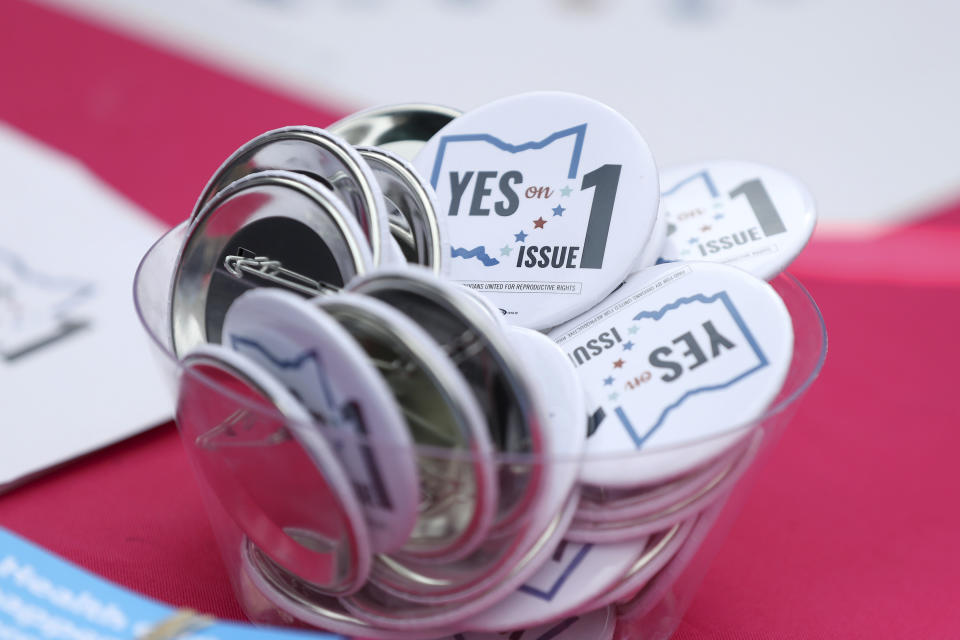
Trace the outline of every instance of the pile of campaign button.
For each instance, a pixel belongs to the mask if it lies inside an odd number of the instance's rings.
[[[695,553],[729,494],[756,456],[765,432],[756,425],[780,393],[793,357],[793,325],[787,308],[768,282],[802,249],[816,218],[811,199],[794,179],[756,164],[714,162],[658,172],[649,149],[633,125],[601,103],[566,93],[540,92],[507,98],[467,112],[412,103],[363,111],[324,129],[303,125],[272,130],[241,146],[212,177],[187,222],[170,282],[169,344],[181,360],[177,421],[196,471],[241,538],[227,553],[238,565],[244,596],[284,614],[286,620],[364,638],[476,640],[525,629],[520,638],[612,638],[618,610],[651,608]]]

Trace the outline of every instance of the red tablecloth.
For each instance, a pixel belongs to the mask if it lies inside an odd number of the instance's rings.
[[[820,304],[829,328],[831,347],[824,372],[758,476],[742,510],[676,635],[679,640],[769,638],[960,638],[960,473],[955,459],[960,447],[960,409],[953,395],[960,358],[960,205],[943,210],[896,234],[862,242],[814,241],[795,269]],[[342,113],[273,93],[135,40],[51,10],[15,0],[0,4],[0,119],[80,159],[114,187],[169,224],[183,220],[212,171],[241,142],[276,125],[306,123],[324,125]],[[0,524],[107,578],[160,600],[229,618],[241,618],[174,428],[170,424],[70,464],[0,498]],[[14,224],[20,212],[0,211],[2,225]],[[2,424],[2,431],[32,426]]]

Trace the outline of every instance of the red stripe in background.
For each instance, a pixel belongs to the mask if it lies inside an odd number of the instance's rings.
[[[812,277],[853,282],[888,284],[906,284],[918,286],[960,286],[960,202],[956,202],[916,222],[891,227],[880,232],[859,238],[851,235],[815,234],[813,240],[791,267],[793,273],[804,278]]]
[[[314,105],[268,91],[128,37],[48,9],[17,0],[3,2],[0,24],[0,117],[33,136],[80,159],[110,184],[163,221],[173,224],[186,218],[209,177],[224,159],[246,140],[264,131],[286,125],[305,124],[324,126],[346,112]]]
[[[960,317],[960,291],[956,281],[937,273],[937,265],[953,257],[960,206],[875,241],[847,243],[816,238],[795,268],[821,306],[830,332],[831,348],[823,374],[755,481],[751,494],[676,636],[680,640],[760,638],[960,638],[960,554],[956,550],[958,529],[956,453],[960,448],[960,411],[953,399],[960,348],[955,328]],[[274,94],[140,42],[18,0],[6,0],[0,8],[0,118],[84,161],[108,182],[168,224],[183,220],[212,171],[236,146],[255,134],[284,124],[329,122],[336,113]],[[0,523],[109,579],[178,606],[189,606],[224,617],[240,617],[190,472],[174,430],[169,425],[83,459],[0,498]]]

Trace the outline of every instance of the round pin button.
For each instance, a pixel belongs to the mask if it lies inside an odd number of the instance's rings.
[[[410,103],[375,107],[354,113],[328,126],[327,130],[341,137],[354,146],[375,146],[383,148],[408,160],[413,159],[416,154],[433,135],[451,121],[461,115],[461,111],[448,107],[423,103]]]
[[[384,570],[392,568],[378,562],[370,581],[380,589],[360,594],[346,605],[358,607],[357,615],[376,615],[393,620],[390,624],[407,624],[406,617],[434,622],[461,619],[473,613],[478,615],[477,625],[490,619],[482,611],[511,594],[540,567],[550,563],[569,523],[569,511],[576,506],[575,485],[585,438],[585,409],[577,378],[561,350],[542,334],[521,328],[510,328],[507,332],[508,341],[526,364],[527,372],[540,394],[553,398],[545,421],[552,435],[542,499],[523,522],[515,524],[514,530],[499,530],[476,556],[457,566],[403,568],[419,570],[424,581],[444,581],[460,586],[461,594],[455,599],[434,589],[417,594],[403,593],[404,583]],[[493,560],[499,561],[500,569],[495,573],[480,574],[483,579],[472,584],[466,580],[493,564]],[[400,610],[390,613],[389,606],[397,606]]]
[[[379,147],[358,147],[357,150],[370,167],[382,190],[387,207],[391,234],[398,244],[407,262],[423,265],[436,273],[440,272],[441,256],[440,239],[436,213],[437,209],[436,199],[432,189],[423,179],[410,163],[399,156]]]
[[[760,164],[732,161],[715,161],[668,168],[661,174],[662,204],[668,223],[668,233],[661,257],[671,260],[704,260],[732,264],[768,281],[787,267],[807,244],[816,224],[816,205],[807,188],[796,179],[780,171]]]
[[[624,280],[653,229],[659,195],[657,171],[647,145],[632,124],[605,105],[578,95],[555,92],[539,92],[505,98],[464,114],[439,131],[418,154],[413,163],[436,190],[439,204],[439,223],[444,256],[443,274],[488,294],[510,323],[537,329],[549,328],[591,308]]]
[[[216,194],[241,177],[267,170],[284,170],[299,173],[311,177],[330,189],[355,219],[369,246],[374,263],[380,265],[395,258],[386,239],[390,234],[383,197],[373,173],[357,152],[344,140],[322,129],[308,126],[290,126],[266,132],[244,144],[225,161],[209,181],[197,202],[192,216],[196,217]]]
[[[412,455],[412,441],[399,407],[389,388],[357,342],[335,321],[310,302],[291,292],[275,289],[256,289],[241,295],[228,310],[223,327],[223,343],[256,362],[292,391],[310,412],[324,435],[336,451],[365,513],[374,553],[399,549],[406,543],[416,521],[418,506],[418,478]]]
[[[486,419],[490,436],[498,452],[512,456],[529,456],[535,459],[546,450],[548,436],[543,427],[541,406],[519,360],[504,338],[502,328],[457,286],[436,276],[425,269],[412,267],[401,270],[380,270],[349,282],[348,289],[386,302],[408,316],[447,349],[449,356],[470,385]],[[535,500],[540,486],[544,466],[539,464],[503,465],[499,471],[499,502],[495,526],[504,526],[522,516]]]
[[[202,345],[183,358],[177,409],[178,423],[196,467],[227,514],[258,549],[275,563],[325,594],[342,595],[357,590],[366,580],[370,565],[369,538],[362,511],[338,460],[316,427],[309,412],[286,388],[251,360],[220,345]]]
[[[238,296],[253,287],[281,287],[310,297],[331,287],[338,288],[372,267],[372,257],[356,221],[329,189],[308,177],[285,171],[263,171],[238,180],[217,193],[192,221],[176,263],[171,290],[171,326],[174,351],[180,355],[205,342],[220,343],[223,320],[229,307]]]
[[[587,443],[588,459],[580,475],[583,483],[605,487],[633,487],[660,483],[686,473],[725,451],[747,433],[742,427],[762,414],[781,388],[791,361],[793,346],[792,320],[783,302],[769,284],[734,267],[704,262],[656,265],[630,277],[622,287],[591,311],[553,330],[550,335],[567,353],[600,417]]]
[[[363,348],[366,358],[375,365],[401,409],[416,449],[392,448],[384,457],[408,458],[416,462],[420,482],[417,522],[408,540],[394,554],[400,558],[415,558],[436,562],[450,562],[468,555],[484,540],[490,529],[498,502],[495,467],[492,456],[492,446],[483,414],[468,384],[444,351],[427,333],[409,318],[389,305],[373,298],[348,292],[315,298],[312,303],[336,320]]]

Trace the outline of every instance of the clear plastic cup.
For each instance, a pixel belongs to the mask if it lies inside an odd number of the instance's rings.
[[[174,354],[171,337],[170,292],[174,264],[186,232],[186,222],[166,233],[145,255],[136,274],[133,300],[177,401],[177,427],[197,479],[235,593],[248,617],[256,623],[313,627],[360,637],[445,638],[460,630],[447,608],[405,610],[394,630],[382,631],[357,620],[332,597],[317,596],[307,588],[270,592],[267,571],[257,571],[256,538],[278,549],[269,566],[311,561],[310,552],[319,544],[271,527],[271,518],[292,518],[335,539],[353,536],[337,516],[337,492],[344,489],[314,471],[299,451],[278,453],[276,433],[285,429],[316,430],[313,424],[289,425],[290,420],[262,400],[243,393],[201,367],[185,368]],[[755,472],[795,412],[799,400],[818,374],[826,356],[827,340],[823,319],[813,299],[796,279],[784,273],[770,281],[791,313],[795,340],[792,362],[783,388],[766,412],[753,423],[734,425],[709,439],[604,458],[609,464],[642,465],[656,457],[698,450],[722,441],[736,444],[724,447],[727,454],[642,496],[604,495],[592,488],[583,492],[595,500],[614,499],[641,520],[651,514],[667,524],[645,542],[651,550],[618,584],[615,603],[601,597],[582,604],[576,612],[585,614],[593,605],[611,606],[617,617],[616,640],[667,639],[677,628],[709,564],[731,524]],[[530,577],[532,561],[557,544],[542,531],[562,519],[573,520],[570,504],[553,504],[554,514],[533,508],[501,531],[501,541],[487,549],[486,559],[504,566],[492,581],[480,571],[463,573],[471,588],[458,592],[450,609],[466,606],[481,611],[499,598],[489,594],[499,583],[518,583]],[[499,470],[526,467],[556,474],[575,473],[583,458],[541,455],[536,457],[493,453],[487,461]],[[415,456],[421,468],[445,471],[478,462],[470,451],[421,446],[413,449],[397,447],[396,455]],[[216,435],[238,411],[260,426],[240,447],[216,445]],[[343,567],[322,558],[309,569],[318,577],[352,568],[350,556],[337,556]],[[664,505],[682,515],[683,542],[671,544],[664,538],[673,520],[663,514]],[[425,601],[444,602],[444,592],[425,589]],[[654,550],[670,548],[670,558],[658,563]],[[322,605],[291,606],[296,597]],[[388,587],[379,600],[389,604],[392,596]],[[669,502],[669,491],[677,491],[678,501]]]

